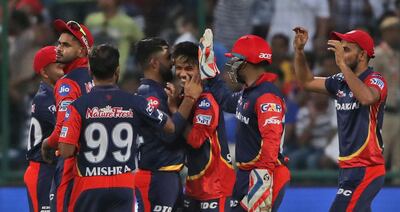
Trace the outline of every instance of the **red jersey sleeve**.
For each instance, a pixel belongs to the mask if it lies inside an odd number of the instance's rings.
[[[255,106],[256,116],[257,114],[258,125],[259,131],[262,138],[262,142],[261,151],[262,152],[260,160],[267,165],[268,170],[273,170],[278,159],[278,154],[280,150],[281,141],[283,132],[283,125],[285,110],[285,106],[283,100],[279,97],[273,94],[267,93],[257,98]]]
[[[372,87],[377,89],[379,91],[380,95],[380,102],[384,101],[386,99],[387,95],[387,84],[385,80],[381,74],[375,72],[375,73],[369,75],[364,81],[364,82],[368,87]]]
[[[56,116],[56,124],[52,133],[48,139],[48,143],[51,147],[56,148],[57,146],[57,141],[59,140],[59,136],[61,132],[61,127],[62,127],[65,114],[68,105],[81,96],[81,91],[79,86],[74,80],[63,78],[58,80],[55,86],[54,91],[55,98],[57,111]]]
[[[59,136],[59,142],[73,145],[79,148],[79,140],[81,129],[81,117],[78,111],[77,111],[73,105],[69,105],[67,111],[66,111],[64,120],[60,135]]]
[[[211,138],[213,133],[215,133],[218,125],[219,119],[219,108],[218,104],[210,93],[206,93],[201,96],[200,97],[195,108],[192,124],[194,124],[188,136],[187,143],[194,148],[199,148],[204,143],[207,138]]]

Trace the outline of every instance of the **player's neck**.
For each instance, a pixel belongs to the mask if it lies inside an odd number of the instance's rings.
[[[153,73],[149,71],[145,71],[144,73],[144,77],[145,79],[149,79],[157,82],[161,84],[165,83],[164,82],[164,81],[160,75],[158,74]]]
[[[116,80],[114,78],[103,80],[98,79],[94,78],[93,77],[94,85],[97,86],[112,86],[116,84]]]
[[[355,69],[354,71],[353,69],[354,74],[358,76],[362,74],[362,73],[368,69],[368,64],[363,64],[359,63],[359,64]]]

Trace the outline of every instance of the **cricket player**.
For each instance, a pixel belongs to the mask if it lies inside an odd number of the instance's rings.
[[[229,210],[230,199],[235,181],[235,175],[226,137],[225,126],[222,108],[214,97],[212,89],[205,85],[203,88],[203,92],[197,101],[193,110],[192,115],[191,127],[186,140],[190,147],[187,150],[187,154],[186,165],[188,169],[188,175],[186,179],[186,183],[184,205],[184,211],[219,211],[223,212]],[[198,53],[198,45],[191,42],[183,42],[174,46],[172,55],[177,77],[180,81],[181,87],[195,75],[200,76]]]
[[[54,27],[60,34],[57,47],[57,62],[65,64],[64,71],[66,75],[56,83],[54,90],[57,111],[55,128],[50,136],[43,142],[42,149],[42,154],[47,158],[49,153],[49,149],[56,149],[58,145],[58,141],[67,106],[80,96],[89,92],[93,86],[93,82],[88,71],[88,61],[87,56],[94,42],[91,32],[84,26],[74,21],[70,21],[66,23],[62,20],[58,19],[54,21]],[[73,158],[69,158],[65,160],[63,159],[58,160],[57,165],[56,173],[54,177],[54,198],[52,202],[52,210],[63,211],[66,207],[67,199],[71,190],[73,174],[74,164]]]
[[[374,56],[374,42],[369,34],[361,30],[354,30],[343,34],[336,32],[331,33],[328,50],[335,54],[336,64],[342,72],[326,78],[314,77],[307,64],[304,49],[308,39],[308,31],[300,26],[292,30],[296,33],[294,42],[295,56],[294,60],[296,76],[298,80],[306,90],[327,94],[335,99],[338,124],[339,146],[339,188],[330,211],[371,211],[371,202],[383,186],[385,173],[385,162],[383,156],[383,145],[381,133],[385,103],[387,96],[387,83],[380,73],[373,70],[367,65]]]
[[[101,45],[94,48],[89,56],[90,70],[96,85],[92,92],[77,99],[68,108],[63,126],[61,130],[59,149],[63,158],[75,157],[76,172],[68,211],[96,212],[101,211],[134,211],[134,176],[132,172],[135,168],[135,142],[137,134],[141,134],[142,128],[150,128],[155,132],[160,130],[169,133],[173,133],[179,129],[178,125],[184,125],[194,103],[191,99],[186,99],[172,118],[149,104],[145,98],[122,91],[116,86],[119,76],[119,53],[117,49],[109,45]],[[200,79],[193,78],[190,82],[186,82],[187,95],[198,96],[201,91]]]
[[[232,211],[277,211],[285,193],[285,189],[290,180],[290,174],[286,164],[285,157],[281,154],[282,150],[284,131],[284,119],[286,108],[283,96],[278,88],[274,83],[278,76],[268,71],[268,67],[272,61],[272,52],[268,43],[263,39],[254,35],[246,35],[239,38],[235,43],[230,53],[225,54],[231,59],[227,64],[227,70],[232,80],[242,84],[243,88],[241,92],[232,93],[218,77],[209,80],[210,86],[220,90],[214,93],[215,97],[226,112],[235,113],[239,122],[236,132],[236,139],[235,156],[238,169],[232,196],[231,207]],[[208,58],[201,57],[200,61],[201,71],[207,75],[218,71],[211,71],[216,68],[214,59],[210,53]],[[207,42],[201,46],[201,55],[207,55],[207,51],[212,52],[212,41],[206,32],[204,38]]]
[[[55,122],[55,112],[56,112],[53,88],[57,80],[61,78],[64,75],[63,66],[64,65],[56,62],[56,46],[46,46],[38,51],[35,55],[33,64],[33,68],[36,74],[40,76],[41,80],[38,91],[32,101],[31,116],[31,123],[29,132],[27,158],[29,165],[24,176],[24,181],[27,188],[30,212],[46,211],[50,210],[50,200],[49,198],[52,179],[56,168],[54,163],[49,164],[44,161],[41,155],[41,147],[42,141],[50,135],[54,128]]]

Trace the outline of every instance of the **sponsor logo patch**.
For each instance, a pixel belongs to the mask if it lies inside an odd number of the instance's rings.
[[[380,79],[376,78],[372,78],[371,80],[370,78],[370,83],[374,85],[376,85],[382,90],[384,87],[384,82]]]
[[[65,100],[67,101],[63,101],[60,103],[59,110],[60,111],[66,111],[68,106],[69,105],[74,101]]]
[[[60,89],[59,87],[59,91],[58,91],[61,96],[65,96],[68,95],[71,90],[71,87],[67,84],[61,84]]]
[[[281,124],[282,121],[280,120],[279,119],[277,116],[273,116],[271,117],[267,119],[266,119],[263,126],[265,126],[271,124]]]
[[[86,119],[97,118],[133,118],[133,113],[132,109],[127,110],[123,110],[123,108],[121,107],[112,107],[108,105],[104,108],[97,108],[99,107],[88,108],[86,112]]]
[[[338,93],[337,91],[336,96],[340,98],[345,97],[346,97],[346,93],[344,91],[340,90],[338,90]]]
[[[207,100],[209,99],[204,98],[202,99],[201,99],[199,104],[198,105],[199,108],[205,110],[209,109],[211,107],[211,103]]]
[[[146,99],[147,100],[149,105],[155,108],[158,108],[160,104],[160,103],[159,99],[153,96],[151,96]]]
[[[261,107],[261,111],[262,113],[269,112],[281,112],[282,110],[282,106],[278,104],[274,103],[264,103],[259,107]]]
[[[54,114],[56,112],[56,108],[55,105],[50,105],[48,108],[50,112]]]
[[[203,125],[205,125],[209,126],[211,124],[212,116],[209,115],[199,114],[196,117],[196,123]]]
[[[68,127],[63,126],[61,130],[60,137],[66,138],[67,136],[68,131]]]

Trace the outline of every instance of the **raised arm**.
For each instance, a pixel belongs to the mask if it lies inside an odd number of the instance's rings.
[[[294,64],[295,74],[297,79],[301,85],[303,87],[307,90],[321,93],[328,94],[328,92],[325,86],[325,82],[326,78],[320,77],[314,77],[307,63],[307,62],[304,50],[304,46],[306,45],[308,38],[308,32],[305,28],[297,27],[292,30],[296,33],[294,40]]]

